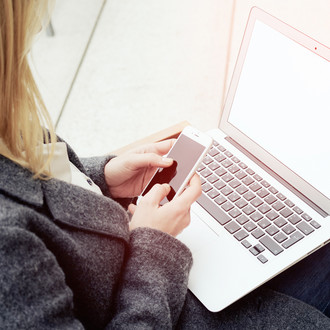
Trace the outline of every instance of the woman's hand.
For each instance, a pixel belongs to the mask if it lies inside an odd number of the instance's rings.
[[[159,230],[174,236],[178,235],[183,229],[189,225],[190,221],[190,208],[193,202],[195,202],[201,193],[201,184],[199,176],[195,174],[190,181],[189,185],[181,194],[162,206],[159,205],[163,198],[167,196],[170,191],[170,186],[167,184],[157,184],[142,198],[137,206],[133,204],[129,205],[129,210],[133,215],[129,225],[131,230],[140,227],[147,227]]]
[[[160,167],[164,168],[172,165],[173,161],[172,159],[164,158],[163,155],[167,154],[174,143],[176,139],[171,139],[160,142],[143,146],[128,152],[112,159],[107,163],[104,170],[106,182],[109,188],[111,195],[115,198],[135,197],[141,194],[143,189],[150,180],[156,169]]]

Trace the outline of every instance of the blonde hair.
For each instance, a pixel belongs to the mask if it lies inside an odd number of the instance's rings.
[[[0,145],[0,154],[8,158],[33,172],[35,178],[47,179],[51,176],[48,169],[53,153],[56,137],[51,120],[35,82],[29,66],[27,56],[30,50],[34,37],[41,28],[49,8],[49,1],[43,0],[1,0],[0,5],[0,128],[0,137],[3,141]],[[42,155],[43,143],[49,144],[49,157],[45,161]]]

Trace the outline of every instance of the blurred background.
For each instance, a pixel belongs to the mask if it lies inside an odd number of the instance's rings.
[[[57,0],[51,19],[54,36],[49,29],[38,36],[31,53],[31,62],[36,80],[55,125],[57,133],[75,149],[79,156],[102,155],[184,120],[202,130],[212,129],[217,126],[221,110],[250,10],[254,6],[258,6],[317,40],[330,47],[330,0],[142,0]]]

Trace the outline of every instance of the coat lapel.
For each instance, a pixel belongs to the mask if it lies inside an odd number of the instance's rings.
[[[128,223],[128,216],[125,210],[116,202],[109,198],[99,195],[77,186],[55,179],[44,181],[33,179],[33,174],[28,170],[0,155],[0,191],[10,197],[18,200],[35,208],[48,208],[55,222],[83,230],[111,236],[122,239],[128,242],[129,238]]]

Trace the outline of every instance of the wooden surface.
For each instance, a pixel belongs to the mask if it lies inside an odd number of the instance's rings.
[[[163,130],[157,132],[142,139],[136,141],[123,147],[113,151],[112,153],[110,154],[119,155],[129,150],[144,144],[153,143],[172,138],[177,138],[181,132],[186,126],[190,125],[188,121],[183,121],[178,123]]]

